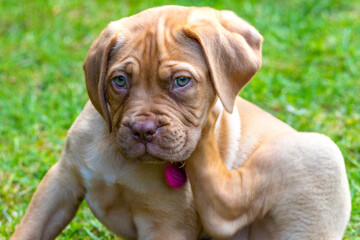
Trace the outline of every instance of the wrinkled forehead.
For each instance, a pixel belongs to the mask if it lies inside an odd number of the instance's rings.
[[[169,7],[169,9],[163,9],[160,11],[155,11],[158,9],[151,9],[151,11],[145,11],[139,14],[111,23],[107,28],[112,28],[111,32],[116,38],[116,42],[113,47],[110,54],[110,65],[131,59],[138,63],[139,67],[144,68],[155,68],[168,61],[177,61],[181,62],[185,61],[194,64],[205,65],[203,54],[199,45],[196,41],[187,37],[182,30],[186,24],[189,16],[189,11],[182,11],[182,9]]]

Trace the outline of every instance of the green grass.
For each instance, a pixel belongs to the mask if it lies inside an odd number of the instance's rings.
[[[0,1],[0,205],[0,239],[7,239],[23,215],[36,187],[46,172],[59,158],[68,129],[81,110],[88,98],[85,87],[82,64],[91,43],[109,21],[133,14],[149,7],[167,4],[192,5],[206,5],[221,9],[231,9],[255,26],[265,38],[263,49],[263,67],[252,81],[242,92],[243,96],[299,130],[320,132],[329,136],[338,144],[345,158],[352,197],[352,215],[344,239],[360,239],[360,60],[360,5],[357,0],[279,1],[240,1],[236,0],[220,1],[168,1],[162,0],[146,2],[137,0],[121,1],[43,1],[39,0],[23,1]],[[57,239],[115,239],[92,215],[84,202],[76,217]]]

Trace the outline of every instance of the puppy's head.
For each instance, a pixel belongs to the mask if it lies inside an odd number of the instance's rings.
[[[116,137],[119,148],[125,158],[149,161],[167,160],[172,161],[183,161],[188,158],[195,148],[207,117],[218,96],[227,111],[231,112],[235,98],[239,91],[252,77],[261,65],[261,49],[262,37],[254,28],[231,12],[204,8],[169,6],[150,9],[133,16],[110,23],[91,46],[84,64],[87,90],[93,105],[106,121],[110,132]]]

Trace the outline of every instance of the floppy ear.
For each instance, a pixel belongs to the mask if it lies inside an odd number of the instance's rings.
[[[110,133],[112,129],[112,126],[109,111],[107,106],[106,95],[106,76],[108,68],[108,62],[111,52],[117,41],[116,35],[112,34],[110,30],[105,29],[100,35],[93,43],[84,62],[83,67],[85,74],[86,85],[88,94],[92,103],[96,109],[102,116],[107,123],[109,131]]]
[[[224,107],[228,112],[232,112],[235,99],[241,89],[254,75],[260,67],[262,61],[261,50],[261,46],[263,39],[256,29],[230,11],[216,11],[209,9],[204,10],[197,10],[189,17],[188,24],[184,28],[185,35],[198,41],[201,46],[206,59],[212,81],[216,91]]]

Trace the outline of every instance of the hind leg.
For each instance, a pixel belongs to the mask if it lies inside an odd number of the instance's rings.
[[[286,174],[286,179],[282,184],[285,186],[284,193],[263,219],[258,221],[253,224],[250,234],[250,240],[262,239],[293,240],[303,239],[322,240],[341,240],[350,214],[350,196],[343,159],[341,154],[336,145],[328,138],[322,135],[313,133],[299,133],[293,136],[286,136],[276,141],[278,146],[287,146],[278,153],[272,151],[273,157],[276,156],[284,163],[282,164],[288,171]]]

